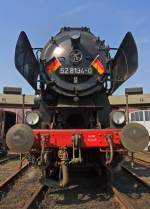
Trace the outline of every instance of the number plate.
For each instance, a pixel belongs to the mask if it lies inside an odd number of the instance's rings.
[[[64,75],[92,75],[93,74],[93,70],[90,68],[72,68],[62,67],[64,68],[60,68],[59,73],[59,74]]]

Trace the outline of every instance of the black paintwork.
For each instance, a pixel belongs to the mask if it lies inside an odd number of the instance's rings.
[[[117,88],[135,72],[138,66],[138,57],[136,45],[132,35],[129,31],[122,42],[114,58],[111,58],[109,52],[110,48],[103,43],[105,42],[90,32],[90,29],[85,27],[77,28],[63,27],[60,32],[50,39],[50,40],[41,51],[40,59],[36,59],[29,41],[25,33],[22,31],[17,42],[15,56],[15,65],[18,70],[35,90],[37,90],[37,79],[39,74],[41,99],[40,108],[42,121],[50,124],[55,113],[55,120],[56,124],[55,128],[90,128],[92,123],[95,128],[97,118],[94,109],[90,111],[86,107],[84,112],[81,108],[77,110],[77,107],[92,106],[101,106],[98,112],[98,119],[101,124],[102,128],[109,127],[109,114],[111,111],[110,105],[108,99],[108,94],[112,94]],[[46,66],[50,61],[54,57],[58,58],[62,65],[59,69],[52,73],[47,73]],[[105,69],[105,73],[101,75],[95,70],[90,67],[91,62],[98,56]],[[51,106],[61,107],[66,105],[70,107],[75,107],[73,111],[69,108],[64,109],[52,110]],[[64,72],[73,72],[73,74],[64,74]],[[110,87],[106,84],[110,81]],[[78,120],[77,124],[72,122]],[[44,115],[48,116],[46,120]],[[79,69],[80,74],[77,73]],[[94,116],[94,123],[92,120]]]
[[[91,67],[90,66],[91,63],[98,54],[104,66],[106,69],[106,63],[109,58],[104,42],[98,39],[86,28],[63,28],[59,33],[48,42],[42,51],[40,59],[42,63],[46,63],[50,60],[55,56],[59,58],[62,64],[62,68],[79,68],[84,70]],[[69,96],[74,96],[77,94],[81,96],[86,96],[95,92],[102,89],[103,83],[97,86],[97,80],[102,81],[104,78],[104,76],[100,76],[96,71],[92,69],[92,75],[61,75],[59,70],[52,74],[48,75],[48,80],[52,82],[51,89],[61,94]],[[73,63],[71,59],[71,55],[74,50],[78,50],[83,54],[81,62],[77,63]],[[76,46],[73,42],[71,38],[78,35],[80,36],[80,40],[77,41]],[[62,52],[59,56],[55,52],[56,47],[61,47]],[[74,77],[77,77],[78,81],[77,83],[74,83]]]
[[[37,86],[38,68],[38,62],[36,59],[34,54],[30,43],[25,32],[22,31],[19,36],[16,46],[15,53],[15,65],[17,69],[29,83],[36,91]]]
[[[134,74],[137,69],[138,65],[138,54],[136,44],[132,35],[131,32],[128,32],[125,36],[114,58],[112,66],[112,76],[113,83],[111,93],[112,93],[121,85]]]

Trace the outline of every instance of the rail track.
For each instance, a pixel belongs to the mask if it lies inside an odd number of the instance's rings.
[[[146,166],[146,167],[150,167],[150,153],[146,152],[141,152],[139,153],[134,153],[134,155],[133,162]],[[125,157],[127,157],[127,159],[132,160],[131,154],[129,154]]]
[[[103,184],[100,180],[101,179],[91,178],[85,178],[82,176],[74,177],[76,176],[72,177],[72,185],[67,187],[63,189],[59,188],[59,189],[48,188],[41,185],[38,189],[26,204],[23,208],[24,209],[31,209],[35,208],[44,209],[53,209],[53,208],[57,209],[61,208],[62,209],[70,209],[68,208],[76,209],[74,208],[83,209],[87,208],[89,209],[106,208],[115,209],[119,208],[124,209],[137,209],[133,203],[128,196],[128,192],[127,194],[119,190],[121,189],[116,185],[111,187],[107,185],[107,186]],[[125,180],[128,180],[128,176],[127,179]],[[149,207],[145,208],[146,209]]]
[[[3,195],[4,195],[6,191],[8,191],[10,186],[19,175],[25,170],[27,166],[27,162],[25,162],[24,161],[23,166],[20,170],[20,167],[19,169],[20,163],[19,159],[17,155],[13,155],[13,156],[6,157],[6,158],[0,161],[0,200]]]
[[[143,151],[139,153],[141,154],[139,155],[143,156],[143,154],[145,158],[145,156],[149,158],[150,158],[150,152],[148,151]]]
[[[0,208],[5,209],[11,209],[18,208],[16,209],[24,208],[28,208],[29,206],[29,202],[31,201],[32,195],[34,198],[35,192],[36,194],[40,187],[41,189],[42,187],[42,186],[39,181],[40,175],[40,173],[38,169],[32,168],[27,165],[26,165],[16,173],[19,178],[16,178],[16,175],[12,176],[12,178],[8,180],[10,181],[5,181],[5,184],[4,182],[2,188],[2,193],[0,203]],[[7,187],[9,187],[10,188],[6,190]]]
[[[127,173],[123,170],[118,173],[114,180],[115,184],[113,186],[104,184],[104,179],[99,178],[98,176],[93,178],[93,173],[87,174],[85,175],[81,173],[71,174],[71,185],[65,188],[49,188],[40,184],[39,179],[41,174],[39,170],[32,168],[28,167],[17,180],[15,180],[14,184],[2,197],[0,203],[0,208],[5,209],[9,209],[13,208],[22,209],[60,209],[97,209],[105,208],[110,209],[149,209],[150,201],[150,192],[148,188],[132,176]],[[11,183],[8,184],[11,185]]]
[[[114,187],[112,187],[112,189],[114,193],[114,198],[115,200],[118,204],[119,208],[124,209],[135,209],[129,202],[124,195],[120,192]]]
[[[113,197],[113,193],[111,189],[107,187],[101,182],[99,178],[93,178],[93,173],[91,176],[91,173],[85,176],[81,172],[77,176],[72,174],[71,178],[72,182],[71,185],[65,188],[49,188],[40,184],[39,181],[40,174],[39,170],[36,170],[30,167],[19,179],[15,181],[15,183],[9,192],[1,199],[0,204],[0,208],[7,209],[15,208],[19,209],[21,208],[25,209],[44,208],[44,209],[49,208],[59,208],[63,209],[74,208],[83,208],[81,209],[88,208],[105,208],[105,206],[108,208],[113,209],[120,208],[117,207]]]
[[[115,182],[113,190],[116,196],[123,208],[128,209],[149,209],[150,201],[150,187],[144,182],[140,181],[142,180],[140,179],[127,169],[125,167],[121,167],[124,168],[118,174],[115,178]]]
[[[65,188],[52,188],[42,187],[36,192],[34,196],[32,196],[31,201],[22,209],[32,209],[30,208],[46,209],[50,208],[51,209],[60,209],[58,208],[65,209],[83,209],[87,208],[90,209],[106,208],[115,209],[119,208],[114,200],[113,196],[113,192],[109,186],[109,188],[102,182],[101,182],[99,178],[93,178],[93,176],[84,177],[81,173],[76,176],[76,175],[72,174],[71,179],[72,182],[71,185]],[[40,196],[40,201],[39,199]]]
[[[32,209],[36,208],[41,209],[53,209],[53,208],[57,209],[61,208],[62,209],[70,209],[68,208],[75,209],[94,209],[100,208],[115,209],[149,209],[149,205],[150,201],[148,198],[150,194],[148,189],[142,184],[134,178],[121,171],[123,176],[123,178],[115,180],[115,185],[110,187],[105,185],[97,179],[90,178],[86,179],[81,176],[76,178],[77,179],[72,178],[73,185],[63,189],[59,188],[59,189],[48,188],[43,186],[40,187],[22,209]],[[122,183],[124,183],[126,188],[124,190]],[[135,184],[135,189],[134,187]]]
[[[122,169],[127,173],[136,179],[138,180],[136,181],[139,181],[143,184],[150,189],[150,182],[148,182],[139,176],[135,173],[129,168],[123,165],[122,164]],[[148,167],[149,170],[148,171],[150,177],[150,170]],[[143,175],[144,177],[144,172]]]
[[[7,158],[7,159],[1,162],[0,165],[0,185],[16,172],[18,171],[20,163],[19,158]]]
[[[145,160],[139,158],[135,158],[134,162],[135,160],[135,162],[143,165],[150,168],[150,162],[148,162]]]
[[[17,159],[19,159],[19,155],[15,154],[17,155],[13,154],[15,155],[8,155],[4,157],[0,158],[0,166],[10,160]]]
[[[145,160],[137,157],[134,157],[133,162],[143,165],[149,168],[150,168],[150,161]],[[131,160],[132,160],[132,157],[131,156],[127,156],[128,159]]]

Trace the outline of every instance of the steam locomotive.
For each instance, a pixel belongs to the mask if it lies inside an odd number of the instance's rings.
[[[69,168],[75,166],[77,170],[79,165],[84,167],[97,168],[103,170],[106,165],[115,165],[121,160],[124,153],[128,150],[132,152],[143,150],[148,143],[148,134],[146,130],[142,125],[134,123],[130,124],[126,124],[126,117],[125,112],[119,111],[112,111],[108,98],[118,87],[134,74],[138,66],[138,56],[136,44],[130,31],[126,34],[119,48],[112,48],[106,45],[104,40],[94,35],[89,28],[85,27],[74,28],[70,27],[63,27],[58,34],[51,38],[43,48],[32,48],[25,32],[21,32],[16,45],[15,58],[15,64],[17,69],[33,88],[36,94],[35,98],[33,111],[26,113],[24,124],[17,124],[10,128],[5,139],[10,150],[21,153],[26,153],[31,164],[40,166],[42,173],[44,179],[57,179],[61,187],[68,184],[69,178]],[[110,54],[110,50],[117,50],[116,55],[112,58]]]

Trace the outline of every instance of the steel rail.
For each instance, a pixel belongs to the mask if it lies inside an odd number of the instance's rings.
[[[44,198],[44,196],[46,192],[48,189],[49,188],[43,185],[41,185],[38,189],[31,197],[27,202],[25,206],[24,205],[23,209],[29,209],[38,208],[38,206]]]
[[[146,187],[150,188],[150,184],[140,178],[129,169],[123,165],[122,166],[121,165],[122,169],[135,178],[140,182],[146,186]]]
[[[3,164],[8,161],[11,160],[18,158],[19,158],[19,155],[15,156],[17,155],[9,157],[8,156],[0,160],[0,165]]]
[[[134,157],[133,160],[133,162],[143,165],[147,167],[150,167],[150,162],[147,161],[140,158]],[[127,156],[131,161],[132,157],[130,156]]]
[[[19,176],[20,175],[27,169],[29,164],[27,164],[29,163],[25,164],[22,168],[18,170],[10,176],[4,181],[0,184],[0,200],[2,197],[3,193],[5,193],[9,191],[9,188],[10,186]]]
[[[114,193],[116,201],[118,202],[121,208],[126,209],[135,209],[127,199],[125,196],[126,195],[124,195],[120,192],[114,187],[112,187],[112,189]]]

